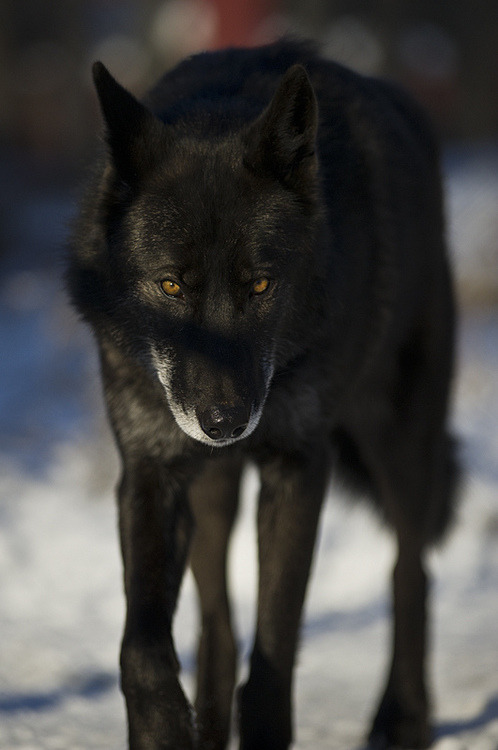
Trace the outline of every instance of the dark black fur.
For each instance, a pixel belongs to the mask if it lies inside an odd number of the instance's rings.
[[[445,428],[452,367],[454,312],[445,246],[437,147],[424,117],[407,97],[386,83],[365,78],[320,58],[306,45],[283,42],[265,48],[208,53],[188,59],[161,80],[142,106],[97,63],[93,72],[107,128],[109,155],[87,197],[72,247],[67,279],[73,301],[96,333],[109,414],[124,464],[118,502],[128,610],[121,654],[122,684],[128,708],[130,747],[136,750],[223,748],[228,739],[236,660],[225,581],[226,549],[236,511],[241,467],[248,458],[258,464],[262,483],[258,517],[260,574],[257,627],[248,680],[238,695],[239,724],[242,750],[282,750],[290,745],[292,676],[302,608],[321,505],[332,465],[361,480],[397,536],[399,553],[393,581],[394,614],[393,655],[387,683],[370,735],[375,746],[426,747],[431,738],[425,676],[426,635],[424,550],[442,537],[450,519],[456,470],[452,445]],[[171,624],[183,571],[188,557],[199,588],[202,618],[195,722],[178,683]]]

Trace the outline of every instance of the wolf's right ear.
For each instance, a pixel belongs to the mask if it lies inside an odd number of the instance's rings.
[[[106,139],[109,146],[114,165],[122,178],[131,185],[135,184],[151,170],[167,149],[168,140],[166,127],[142,104],[115,80],[101,62],[95,62],[92,69],[93,77],[106,127]]]

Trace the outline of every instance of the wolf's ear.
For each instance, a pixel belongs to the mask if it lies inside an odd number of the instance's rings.
[[[249,129],[246,142],[245,163],[252,171],[270,173],[285,183],[297,186],[316,172],[315,146],[318,122],[318,110],[314,91],[304,68],[297,63],[287,71],[282,80],[268,107]]]
[[[101,62],[95,62],[92,69],[93,77],[106,127],[106,139],[109,146],[114,165],[122,178],[132,186],[149,172],[166,151],[168,138],[166,127],[143,105],[116,81]]]

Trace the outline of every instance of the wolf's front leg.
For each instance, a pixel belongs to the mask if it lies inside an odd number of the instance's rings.
[[[119,491],[120,531],[124,567],[127,608],[126,622],[121,653],[122,688],[126,699],[128,717],[130,750],[192,750],[195,745],[191,710],[178,681],[178,665],[171,635],[172,619],[185,564],[191,532],[191,521],[185,491],[179,489],[182,483],[154,459],[142,459],[131,464],[125,461],[125,469]]]
[[[261,466],[261,490],[258,519],[259,549],[259,574],[258,615],[256,639],[252,655],[249,680],[240,692],[240,718],[241,750],[286,750],[292,741],[292,718],[291,713],[292,679],[301,615],[314,547],[320,511],[328,477],[329,457],[319,444],[314,451],[311,446],[308,456],[272,457]]]

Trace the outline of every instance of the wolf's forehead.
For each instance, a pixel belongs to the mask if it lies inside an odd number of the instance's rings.
[[[217,191],[198,185],[187,191],[183,185],[180,189],[166,185],[164,190],[144,197],[143,207],[131,214],[129,230],[133,239],[133,245],[141,248],[155,250],[162,248],[182,252],[201,247],[206,250],[215,246],[218,252],[245,249],[250,252],[268,244],[273,245],[281,235],[284,223],[285,208],[277,198],[264,193],[226,184]]]

